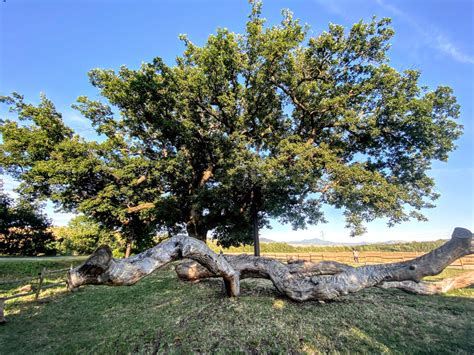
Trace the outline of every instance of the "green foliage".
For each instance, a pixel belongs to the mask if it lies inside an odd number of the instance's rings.
[[[53,240],[53,235],[49,230],[50,222],[41,211],[39,204],[33,204],[25,200],[19,200],[15,201],[8,197],[0,188],[0,255],[25,255],[54,254],[55,251],[51,244]]]
[[[1,129],[0,165],[23,182],[22,192],[49,197],[66,209],[79,211],[93,218],[109,229],[120,231],[143,248],[158,229],[173,231],[186,228],[190,235],[203,239],[210,230],[222,246],[251,243],[252,211],[256,211],[260,228],[274,218],[298,228],[324,222],[323,206],[328,205],[344,210],[347,225],[354,235],[364,233],[364,223],[384,217],[393,225],[414,218],[422,220],[421,210],[432,206],[436,196],[433,179],[427,175],[433,160],[446,160],[463,128],[455,122],[460,110],[451,89],[441,86],[432,90],[418,85],[420,74],[417,70],[398,71],[389,66],[387,52],[393,32],[388,18],[356,23],[349,30],[332,23],[324,33],[314,36],[288,11],[284,11],[280,25],[266,26],[261,14],[261,3],[254,0],[244,34],[236,34],[224,28],[211,35],[203,46],[196,45],[183,35],[185,50],[172,67],[158,57],[134,70],[122,66],[119,71],[95,69],[89,73],[90,83],[99,90],[102,100],[96,102],[82,95],[75,106],[106,139],[102,143],[84,141],[63,125],[61,117],[45,97],[38,107],[25,104],[19,95],[3,98],[26,124],[5,121]]]
[[[86,141],[64,126],[61,115],[57,113],[52,103],[43,96],[38,107],[24,103],[22,96],[13,93],[12,97],[4,97],[3,101],[11,105],[11,111],[18,112],[18,118],[30,124],[19,126],[15,120],[3,122],[0,130],[3,140],[0,150],[0,166],[7,172],[22,181],[18,192],[32,200],[49,198],[64,210],[83,213],[98,222],[102,229],[107,229],[111,232],[120,232],[128,242],[135,242],[136,250],[143,250],[150,246],[156,233],[157,218],[151,211],[146,209],[130,212],[129,208],[139,206],[144,202],[153,202],[153,198],[159,194],[160,185],[148,172],[156,169],[141,158],[136,149],[130,148],[121,137],[113,137],[101,143]]]
[[[127,239],[118,232],[112,232],[104,228],[93,219],[84,215],[79,215],[71,220],[66,227],[53,227],[52,229],[55,239],[54,245],[61,254],[66,255],[89,255],[101,245],[108,245],[112,250],[114,257],[119,258],[124,257]],[[168,237],[164,234],[160,233],[150,237],[148,241],[141,240],[141,244],[137,244],[136,249],[140,248],[146,249],[159,243]]]
[[[69,222],[67,227],[57,227],[53,228],[53,231],[55,238],[58,251],[62,254],[69,255],[88,255],[90,254],[101,245],[107,245],[113,250],[115,254],[119,253],[125,243],[119,239],[119,235],[115,234],[115,235],[101,228],[100,225],[93,220],[83,215],[81,215],[74,218]]]

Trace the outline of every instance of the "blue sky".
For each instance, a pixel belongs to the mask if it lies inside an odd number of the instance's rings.
[[[170,65],[184,48],[177,35],[185,32],[194,43],[202,44],[217,27],[226,27],[235,32],[243,32],[249,8],[246,1],[220,1],[216,0],[174,1],[50,0],[32,1],[8,0],[0,3],[0,94],[4,95],[14,91],[22,92],[29,101],[37,102],[41,91],[46,93],[64,115],[64,120],[79,133],[90,138],[94,137],[93,131],[87,121],[69,107],[82,94],[98,99],[97,93],[88,82],[86,73],[93,68],[106,68],[117,69],[123,64],[133,69],[159,55]],[[350,26],[361,19],[369,20],[373,15],[392,18],[395,34],[389,54],[391,65],[400,70],[417,68],[422,72],[421,83],[433,88],[439,85],[448,85],[453,88],[461,107],[461,122],[465,128],[463,137],[457,142],[459,148],[452,153],[448,163],[434,163],[430,175],[434,177],[441,196],[435,209],[427,210],[428,223],[410,222],[389,229],[383,220],[369,224],[367,235],[358,237],[356,241],[411,240],[424,240],[448,237],[455,226],[474,228],[474,174],[473,153],[474,51],[473,4],[472,0],[421,0],[417,1],[357,0],[268,1],[264,3],[263,14],[270,25],[280,22],[282,8],[290,8],[298,18],[309,25],[315,35],[326,29],[329,22]],[[289,228],[275,223],[273,229],[261,231],[263,236],[278,240],[293,240],[324,236],[326,240],[342,241],[355,240],[349,238],[340,211],[327,209],[328,224],[312,227],[304,231],[294,232]],[[46,209],[55,224],[65,224],[71,216],[54,212],[50,203]],[[4,176],[6,189],[11,190],[16,184],[9,178]],[[2,108],[2,117],[9,117]]]

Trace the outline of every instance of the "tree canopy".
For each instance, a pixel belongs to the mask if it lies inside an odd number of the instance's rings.
[[[3,98],[27,125],[5,120],[1,129],[3,140],[0,150],[0,162],[7,172],[24,182],[21,189],[23,193],[50,198],[67,210],[77,210],[115,229],[127,230],[130,240],[138,241],[162,228],[174,231],[184,227],[191,236],[204,239],[210,230],[223,246],[252,242],[252,225],[266,226],[272,218],[297,228],[324,222],[323,206],[328,205],[344,210],[347,225],[354,235],[364,233],[364,223],[384,217],[393,225],[412,218],[423,219],[422,208],[432,207],[437,196],[432,178],[427,175],[433,160],[446,160],[463,128],[454,121],[459,115],[459,107],[450,87],[427,88],[419,85],[420,72],[412,69],[400,72],[389,65],[387,53],[393,32],[388,18],[356,23],[349,29],[330,23],[328,30],[315,36],[285,9],[280,25],[266,26],[261,14],[261,2],[253,1],[245,33],[239,34],[220,28],[200,47],[183,34],[184,52],[172,67],[158,57],[135,70],[122,66],[119,71],[96,69],[89,72],[90,83],[99,90],[102,99],[97,102],[81,95],[74,107],[89,119],[104,139],[100,142],[86,141],[66,127],[51,102],[44,97],[38,106],[26,104],[18,94]]]
[[[99,222],[102,227],[111,231],[120,231],[128,241],[127,256],[130,252],[132,241],[138,249],[149,247],[156,233],[157,220],[141,203],[142,199],[148,201],[149,196],[155,197],[161,185],[155,185],[151,178],[144,179],[139,173],[148,169],[146,161],[126,146],[123,139],[118,136],[101,142],[88,142],[64,125],[61,114],[57,112],[52,102],[42,95],[40,104],[36,106],[25,103],[21,95],[16,94],[1,99],[10,105],[10,110],[18,114],[19,121],[4,121],[1,128],[3,143],[1,147],[1,164],[7,172],[22,182],[18,191],[33,200],[49,198],[65,211],[84,213]],[[28,125],[21,125],[22,121],[27,121]]]
[[[26,200],[20,199],[16,201],[3,192],[3,181],[0,181],[0,254],[7,255],[25,255],[54,254],[55,250],[52,248],[53,236],[49,229],[51,225],[49,220],[41,211],[41,207],[36,203],[31,203]]]
[[[68,226],[56,227],[52,228],[56,243],[56,247],[61,254],[72,255],[88,255],[92,253],[101,245],[109,245],[114,252],[115,255],[123,255],[123,241],[116,237],[119,237],[111,233],[100,226],[99,224],[89,217],[82,215],[78,215],[69,221]]]

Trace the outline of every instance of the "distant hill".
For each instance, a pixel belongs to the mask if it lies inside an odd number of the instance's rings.
[[[355,246],[364,245],[368,244],[366,242],[352,243],[332,242],[317,238],[311,238],[313,239],[308,239],[297,241],[287,242],[287,244],[295,246],[347,246]]]
[[[337,243],[317,238],[313,238],[311,239],[307,239],[296,241],[287,242],[287,244],[296,246],[305,245],[320,245],[324,246],[337,245]]]
[[[260,243],[276,243],[276,241],[271,239],[262,237],[263,238],[259,238]]]

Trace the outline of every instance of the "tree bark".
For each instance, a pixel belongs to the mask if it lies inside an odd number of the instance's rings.
[[[220,275],[224,280],[228,296],[237,296],[239,292],[239,276],[229,264],[224,257],[213,252],[202,242],[193,238],[180,235],[169,239],[144,252],[129,258],[119,259],[114,259],[108,246],[99,247],[87,260],[84,264],[69,271],[67,278],[68,288],[72,290],[82,285],[90,284],[121,285],[132,285],[144,277],[174,260],[185,258],[195,260],[215,274]]]
[[[252,212],[253,226],[252,231],[253,235],[254,249],[254,256],[260,256],[260,249],[259,230],[259,226],[258,213],[256,210]]]
[[[316,263],[301,261],[290,261],[286,266],[290,274],[326,275],[332,275],[349,270],[353,269],[352,266],[332,261],[323,261]],[[241,255],[228,255],[224,257],[235,270],[240,273],[240,279],[251,278],[268,278],[268,274],[260,271],[249,268],[249,264],[257,262],[261,263],[262,261],[251,256],[245,254]],[[180,279],[188,281],[195,281],[201,279],[219,277],[197,262],[193,261],[184,261],[176,266],[175,271]],[[279,264],[286,265],[281,263]]]
[[[251,195],[251,207],[252,229],[252,234],[254,245],[254,256],[260,256],[260,251],[259,228],[259,211],[258,207],[261,203],[261,193],[259,187],[255,186],[252,190]]]
[[[241,278],[254,277],[270,279],[278,291],[295,301],[320,300],[329,300],[387,282],[411,281],[418,282],[425,276],[436,275],[458,258],[474,252],[472,233],[466,229],[456,227],[450,240],[442,246],[425,255],[409,261],[395,263],[363,266],[355,268],[344,264],[333,262],[325,262],[315,263],[299,262],[284,264],[276,260],[248,255],[230,256],[217,255],[203,243],[193,238],[182,236],[173,237],[138,255],[127,259],[113,259],[110,250],[106,247],[101,247],[81,266],[70,271],[68,275],[70,289],[87,284],[130,285],[159,268],[174,260],[185,258],[193,260],[199,264],[186,263],[176,267],[178,275],[183,279],[194,280],[205,277],[223,277],[228,295],[237,296],[239,292],[239,282]]]
[[[0,298],[0,325],[3,324],[7,323],[6,322],[4,315],[4,310],[5,302],[4,300]]]
[[[378,286],[385,289],[393,288],[397,288],[413,294],[428,295],[441,294],[455,289],[464,288],[474,284],[474,271],[470,271],[454,277],[448,278],[435,282],[425,282],[405,281],[383,282]]]
[[[130,257],[131,252],[132,248],[132,242],[131,240],[127,240],[126,244],[125,257],[126,258]]]
[[[186,225],[186,230],[189,236],[196,239],[200,240],[206,243],[207,239],[207,234],[208,230],[206,226],[201,222],[201,218],[200,213],[197,207],[193,206],[190,211],[188,221]]]
[[[193,219],[191,219],[191,221],[187,223],[186,230],[190,238],[191,237],[197,239],[205,243],[207,242],[207,228],[201,225]]]

